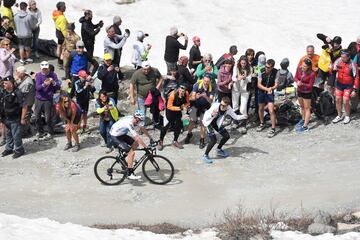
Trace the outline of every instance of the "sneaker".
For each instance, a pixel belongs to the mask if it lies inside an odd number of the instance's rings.
[[[222,149],[217,149],[217,155],[225,158],[229,156],[229,153],[228,153]]]
[[[40,58],[40,56],[38,52],[35,52],[35,56],[36,58]]]
[[[201,138],[200,141],[199,148],[202,149],[206,146],[204,138]]]
[[[181,149],[185,148],[177,141],[173,141],[172,145],[177,148]]]
[[[111,148],[107,148],[105,152],[107,154],[112,152],[113,150],[112,146]]]
[[[349,116],[345,116],[344,119],[343,123],[346,124],[350,123],[351,120]]]
[[[274,137],[276,132],[274,128],[271,128],[268,133],[267,136],[269,138],[270,138]]]
[[[247,132],[247,128],[245,127],[241,127],[239,130],[240,133],[242,134],[246,134]]]
[[[7,155],[13,154],[13,150],[4,150],[1,155],[2,157],[9,156]]]
[[[333,120],[332,122],[334,123],[334,124],[339,122],[343,120],[343,116],[338,116],[334,119]]]
[[[159,141],[158,146],[157,147],[159,151],[162,151],[164,147],[163,145],[163,141]]]
[[[261,124],[257,127],[256,131],[259,132],[261,132],[264,128],[265,130],[265,124],[263,123],[259,123]]]
[[[189,144],[190,142],[191,137],[192,139],[193,133],[189,132],[191,133],[188,133],[185,139],[185,143],[184,141],[185,144]]]
[[[202,158],[204,162],[210,164],[214,162],[210,159],[208,155],[204,154]]]
[[[4,146],[6,143],[6,139],[2,139],[1,143],[0,141],[0,146]]]
[[[302,126],[296,129],[297,134],[298,133],[307,132],[309,131],[309,128],[307,127]]]
[[[303,126],[304,122],[304,121],[302,118],[296,125],[297,128],[299,128]]]
[[[19,62],[21,65],[25,65],[26,63],[27,62],[23,60],[21,59],[20,58]]]
[[[24,61],[27,63],[33,63],[33,59],[29,58],[28,58]]]
[[[24,155],[24,151],[20,151],[22,152],[15,152],[12,156],[13,159],[19,158],[20,156]]]
[[[39,133],[39,131],[36,135],[37,138],[39,139],[43,138],[46,134],[42,133]]]
[[[80,149],[80,145],[79,144],[75,144],[73,149],[72,152],[78,152]]]
[[[136,173],[132,172],[128,174],[127,178],[131,180],[136,180],[141,179],[141,176],[138,176],[134,174]]]
[[[64,152],[65,151],[69,149],[72,148],[72,144],[71,143],[67,143],[64,148]]]

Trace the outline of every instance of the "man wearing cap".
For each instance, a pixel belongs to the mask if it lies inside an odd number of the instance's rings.
[[[36,120],[36,125],[38,133],[38,137],[40,138],[44,136],[44,132],[43,125],[41,117],[42,112],[46,113],[45,114],[45,120],[47,124],[48,131],[50,135],[49,137],[52,138],[54,133],[53,128],[54,124],[52,120],[53,108],[53,96],[56,91],[60,89],[61,85],[61,81],[58,80],[57,75],[53,72],[49,72],[49,64],[47,61],[43,61],[40,65],[41,71],[35,75],[35,79],[36,83],[35,86],[36,90],[35,105],[34,112]]]
[[[5,149],[2,153],[3,158],[8,155],[13,154],[13,158],[17,158],[23,155],[25,151],[24,150],[22,142],[21,126],[26,124],[25,118],[27,107],[24,105],[22,93],[15,86],[15,81],[13,77],[8,77],[3,79],[4,85],[4,90],[1,94],[0,99],[0,104],[2,107],[0,111],[2,121],[6,127],[6,144]]]
[[[25,118],[26,122],[22,129],[22,136],[27,136],[31,135],[30,120],[32,112],[32,107],[34,103],[35,99],[35,85],[33,79],[28,75],[25,67],[23,66],[19,66],[16,70],[16,79],[18,87],[18,88],[22,94],[24,99],[24,107],[26,106],[27,109]]]
[[[91,10],[85,10],[84,14],[85,15],[78,20],[81,24],[81,36],[84,42],[85,46],[85,47],[91,58],[93,57],[94,47],[95,41],[95,37],[100,31],[104,24],[102,20],[97,23],[99,24],[93,24],[92,22],[93,14]]]
[[[180,49],[186,50],[188,43],[188,36],[183,33],[178,34],[178,30],[175,26],[170,29],[170,33],[171,34],[166,37],[165,48],[164,59],[167,65],[167,72],[168,76],[170,74],[170,70],[172,67],[176,67],[177,62],[179,57],[179,53]],[[178,39],[180,36],[184,37],[185,43],[184,41],[184,45],[179,42]]]
[[[123,77],[122,72],[121,74],[120,68],[112,63],[112,57],[110,53],[105,53],[103,57],[104,61],[104,63],[99,67],[97,75],[98,79],[100,79],[102,83],[101,88],[103,90],[107,92],[109,96],[113,98],[115,102],[115,104],[117,104],[118,98],[119,82]]]
[[[230,60],[235,63],[235,59],[234,57],[237,53],[238,52],[237,47],[238,46],[232,45],[229,49],[229,53],[226,53],[221,56],[217,61],[215,64],[215,65],[219,70],[223,64],[224,64],[226,60]]]
[[[79,40],[76,44],[76,50],[71,52],[68,62],[66,66],[66,71],[69,71],[71,76],[72,84],[70,95],[70,99],[74,96],[75,90],[74,86],[75,82],[79,79],[78,74],[80,70],[83,70],[87,72],[89,68],[89,61],[93,66],[93,70],[92,68],[91,76],[93,76],[96,72],[99,66],[98,62],[87,53],[84,49],[85,46],[83,41]]]
[[[341,53],[341,57],[334,62],[332,74],[336,74],[335,88],[336,102],[336,108],[338,115],[333,121],[333,123],[337,123],[343,120],[343,123],[346,124],[350,123],[350,98],[354,98],[358,94],[359,82],[359,75],[358,68],[355,62],[350,59],[350,52],[347,50],[343,50]],[[343,107],[344,103],[345,117],[342,111]]]
[[[185,140],[185,144],[191,143],[189,142],[193,135],[192,131],[195,126],[195,122],[200,118],[200,141],[199,148],[202,149],[205,147],[205,128],[202,122],[203,117],[206,110],[211,106],[215,93],[215,88],[216,87],[212,86],[211,80],[212,74],[210,73],[205,73],[202,78],[203,79],[194,84],[193,89],[190,96],[191,105],[190,114],[189,113],[190,119],[190,123],[188,129],[188,133]]]
[[[201,52],[199,48],[201,44],[200,38],[198,36],[194,36],[192,39],[192,40],[194,44],[191,48],[189,54],[189,67],[192,72],[192,74],[196,70],[198,65],[201,63],[202,63],[202,59]]]
[[[162,76],[157,68],[152,67],[148,61],[144,61],[142,64],[142,68],[134,72],[131,78],[130,87],[129,92],[130,90],[130,101],[133,106],[137,102],[137,108],[141,110],[146,114],[146,108],[144,102],[151,89],[156,88],[158,91],[162,85],[163,80]],[[136,99],[135,96],[135,89],[136,91]]]
[[[149,44],[145,45],[144,42],[144,38],[148,36],[148,34],[147,34],[142,31],[138,31],[136,34],[137,40],[134,44],[133,47],[134,50],[133,55],[132,62],[134,65],[135,69],[140,69],[143,61],[147,61],[148,59],[148,55],[151,48],[151,45]]]
[[[120,66],[120,58],[121,54],[120,51],[126,42],[127,39],[130,35],[130,31],[127,29],[125,29],[125,34],[121,35],[116,34],[114,26],[110,26],[106,28],[107,35],[104,40],[104,53],[110,53],[112,56],[114,65]]]

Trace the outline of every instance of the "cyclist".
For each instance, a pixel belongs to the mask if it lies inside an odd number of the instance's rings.
[[[136,126],[141,126],[141,122],[145,121],[145,116],[144,112],[140,110],[136,110],[133,116],[126,116],[120,119],[113,124],[109,132],[114,146],[119,148],[127,152],[128,156],[127,160],[128,164],[128,179],[135,180],[140,179],[142,176],[136,176],[133,169],[133,164],[135,156],[135,149],[140,145],[147,149],[147,146],[138,134],[135,129]],[[141,127],[140,128],[141,131],[148,136],[152,143],[152,139],[145,131],[147,130]],[[130,133],[130,135],[127,134]]]

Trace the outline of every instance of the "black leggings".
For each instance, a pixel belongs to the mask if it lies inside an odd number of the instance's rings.
[[[226,142],[230,139],[230,136],[226,129],[222,127],[219,129],[216,123],[216,121],[213,121],[207,128],[208,136],[209,140],[205,153],[207,156],[217,142],[216,134],[215,136],[215,131],[217,131],[222,137],[219,144],[217,148],[220,149],[221,149]]]
[[[167,109],[166,112],[166,117],[168,121],[168,123],[167,125],[162,127],[160,136],[160,140],[163,141],[167,131],[172,124],[174,131],[174,141],[177,141],[181,131],[182,127],[182,115],[181,111],[172,111]]]

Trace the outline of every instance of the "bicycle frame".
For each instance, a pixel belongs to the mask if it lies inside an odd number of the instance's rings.
[[[135,170],[150,156],[156,155],[156,148],[154,147],[150,149],[143,148],[139,149],[135,149],[135,151],[143,151],[146,153],[142,155],[139,160],[136,160],[135,158],[133,168]],[[118,161],[123,161],[127,167],[127,162],[126,160],[127,154],[121,151],[117,156]]]

